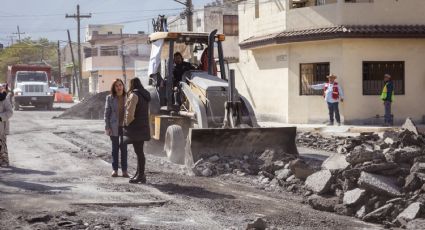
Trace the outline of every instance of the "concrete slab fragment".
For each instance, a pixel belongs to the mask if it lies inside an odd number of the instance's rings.
[[[400,190],[400,189],[396,184],[396,180],[393,178],[383,176],[365,172],[361,172],[360,179],[359,177],[358,183],[360,187],[369,190],[379,193],[385,194],[391,197],[396,197],[401,195]]]

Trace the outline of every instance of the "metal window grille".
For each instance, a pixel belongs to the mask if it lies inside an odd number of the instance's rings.
[[[225,35],[230,36],[238,36],[239,33],[238,28],[238,15],[223,15],[223,31]]]
[[[320,90],[314,90],[309,87],[311,85],[320,84],[326,82],[327,82],[327,76],[329,75],[330,71],[330,64],[329,62],[326,62],[322,63],[306,63],[300,64],[300,95],[321,95],[324,93]]]
[[[116,46],[101,46],[100,49],[100,56],[118,56],[118,47]]]
[[[394,86],[394,94],[399,95],[405,95],[405,76],[404,61],[386,61],[388,62],[380,61],[364,61],[363,64],[363,95],[380,95],[384,86],[383,78],[385,74],[390,74],[392,78]]]

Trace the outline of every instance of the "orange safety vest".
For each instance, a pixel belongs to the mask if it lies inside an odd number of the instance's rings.
[[[333,99],[338,100],[339,98],[339,90],[338,83],[336,82],[333,83],[333,88],[332,97]],[[326,83],[324,87],[323,93],[323,97],[327,96],[326,95],[326,92],[329,86],[329,83]]]

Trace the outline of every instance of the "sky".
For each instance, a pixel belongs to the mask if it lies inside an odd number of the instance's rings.
[[[92,13],[92,18],[81,20],[81,27],[83,28],[89,24],[120,24],[124,25],[123,33],[137,33],[137,31],[143,31],[147,32],[152,31],[152,18],[156,18],[158,14],[173,15],[179,14],[183,10],[184,6],[172,0],[0,0],[0,43],[8,46],[11,42],[10,36],[17,32],[17,26],[19,25],[21,33],[26,33],[20,37],[43,38],[56,41],[58,40],[67,41],[67,34],[66,30],[69,29],[73,40],[76,41],[77,25],[76,20],[70,18],[66,19],[65,14],[72,14],[76,13],[76,5],[79,4],[81,14]],[[192,0],[195,8],[203,6],[214,0]],[[84,40],[84,31],[82,28],[81,33],[81,39]],[[18,39],[16,33],[14,40]]]

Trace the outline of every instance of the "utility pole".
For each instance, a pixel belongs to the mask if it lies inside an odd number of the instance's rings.
[[[75,18],[77,21],[77,33],[78,51],[78,58],[79,76],[79,99],[81,99],[81,93],[80,95],[82,88],[82,70],[81,51],[80,30],[80,22],[82,18],[91,18],[91,14],[81,15],[80,12],[80,7],[78,3],[77,8],[77,14],[70,15],[66,14],[65,18]]]
[[[70,47],[70,51],[73,65],[73,70],[74,74],[73,79],[73,92],[75,95],[75,88],[77,88],[79,100],[81,96],[80,95],[81,91],[79,85],[80,87],[80,83],[78,81],[77,76],[77,72],[75,66],[75,62],[73,50],[72,45],[70,34],[69,30],[67,30],[68,38],[68,42]]]
[[[193,31],[193,7],[192,0],[187,0],[186,3],[186,7],[187,23],[187,30],[189,31]]]
[[[122,29],[120,29],[121,43],[121,50],[122,66],[122,71],[124,84],[127,85],[127,81],[126,70],[125,63],[124,46],[124,41],[122,31]]]
[[[187,24],[187,31],[193,31],[193,7],[192,0],[186,0],[186,2],[182,2],[181,0],[174,0],[174,1],[179,3],[185,6],[186,7],[185,12]]]
[[[62,80],[61,77],[61,55],[60,46],[60,42],[58,39],[57,44],[57,52],[58,56],[57,54],[58,58],[58,70],[59,74],[58,79],[59,77],[58,82],[60,85]]]
[[[21,40],[21,34],[24,34],[26,33],[24,32],[21,33],[20,31],[19,24],[17,27],[17,33],[13,33],[13,34],[17,34],[18,36],[18,41],[20,44]]]

